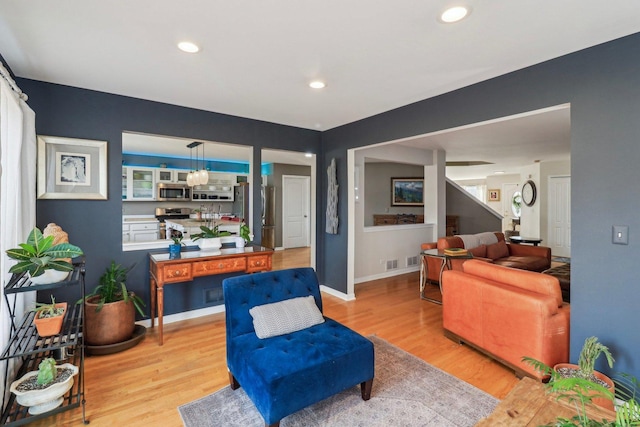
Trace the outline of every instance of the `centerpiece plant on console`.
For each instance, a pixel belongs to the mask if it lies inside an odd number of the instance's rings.
[[[193,241],[202,240],[199,244],[200,250],[205,251],[215,251],[221,248],[222,244],[220,237],[230,236],[231,233],[224,231],[219,231],[218,225],[214,225],[213,228],[208,227],[204,225],[200,227],[201,232],[199,233],[192,234],[191,237]]]
[[[131,341],[134,336],[134,330],[139,327],[135,324],[135,312],[137,311],[142,317],[146,316],[142,308],[146,305],[142,299],[127,289],[126,282],[128,274],[135,265],[126,268],[112,261],[99,280],[99,285],[85,297],[85,341],[90,346],[106,346]],[[139,326],[143,331],[145,327]]]

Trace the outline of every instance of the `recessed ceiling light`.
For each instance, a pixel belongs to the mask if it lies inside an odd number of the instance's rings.
[[[326,84],[322,81],[317,80],[309,83],[309,86],[312,88],[317,89],[321,89],[326,87]]]
[[[505,174],[505,171],[496,171],[493,173],[497,175],[501,174]]]
[[[452,7],[444,11],[440,17],[442,22],[448,23],[452,23],[460,21],[468,15],[469,11],[468,7],[459,6],[455,6],[457,7]]]
[[[200,49],[197,45],[191,42],[185,42],[187,41],[178,43],[178,48],[183,51],[189,53],[197,53]]]
[[[313,156],[313,154],[309,153],[305,153],[305,157],[308,158],[314,157]]]

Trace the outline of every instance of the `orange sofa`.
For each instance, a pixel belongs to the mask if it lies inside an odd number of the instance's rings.
[[[482,244],[469,249],[475,259],[479,259],[488,262],[509,267],[532,271],[541,272],[550,268],[551,264],[551,251],[550,247],[506,243],[504,234],[500,232],[493,233],[481,233],[475,236],[486,235],[495,236],[494,243]],[[421,250],[434,249],[443,250],[449,248],[465,248],[463,237],[457,236],[440,237],[437,242],[421,244]],[[442,260],[434,257],[426,257],[427,267],[427,280],[434,283],[438,283]],[[460,270],[462,265],[467,260],[452,260],[452,269]]]
[[[443,324],[445,336],[457,342],[463,342],[485,353],[514,370],[518,377],[525,375],[540,379],[540,374],[521,360],[523,356],[530,356],[551,366],[569,360],[570,306],[563,303],[559,280],[551,275],[505,267],[477,260],[469,260],[462,265],[462,271],[452,270],[443,272]]]

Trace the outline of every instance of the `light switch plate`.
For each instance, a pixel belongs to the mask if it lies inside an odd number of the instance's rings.
[[[612,244],[619,244],[628,245],[628,226],[614,225],[613,227]]]

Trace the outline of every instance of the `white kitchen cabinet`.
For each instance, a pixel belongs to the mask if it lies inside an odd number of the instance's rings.
[[[187,176],[190,170],[176,169],[160,168],[156,170],[156,183],[181,183],[183,184],[187,182]]]
[[[130,240],[128,241],[134,242],[153,241],[159,239],[159,225],[157,221],[154,223],[133,223],[129,225],[130,229]]]
[[[124,218],[122,227],[123,233],[123,243],[134,242],[154,241],[159,239],[159,222],[153,217],[145,217],[141,218],[133,216],[135,217],[128,217]]]
[[[132,201],[146,201],[155,200],[155,193],[156,189],[155,182],[155,168],[134,167],[130,166],[122,169],[126,169],[126,199],[125,197],[123,188],[123,200]]]

